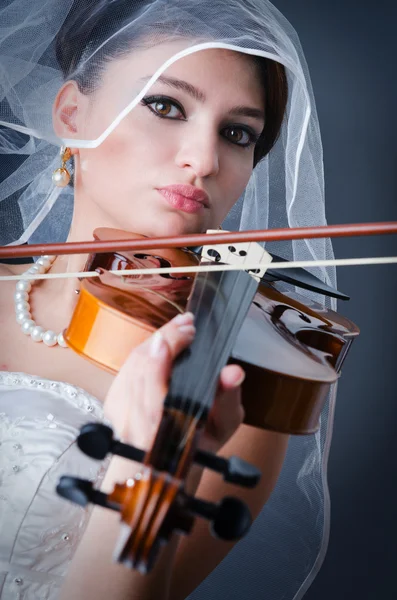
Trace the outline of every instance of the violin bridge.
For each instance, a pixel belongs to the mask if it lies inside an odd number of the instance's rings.
[[[263,265],[257,269],[247,269],[247,272],[256,280],[260,282],[269,267],[273,257],[258,243],[254,242],[244,242],[236,243],[230,243],[211,245],[204,245],[202,249],[202,258],[211,262],[228,264],[232,265],[255,264]],[[207,230],[206,234],[219,233],[225,233],[225,230]]]

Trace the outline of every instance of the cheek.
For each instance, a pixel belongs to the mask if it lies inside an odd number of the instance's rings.
[[[139,131],[135,131],[133,120],[131,114],[126,116],[97,148],[84,150],[80,152],[81,157],[82,171],[89,172],[95,169],[99,169],[115,167],[118,172],[123,166],[123,162],[127,163],[133,154],[135,146],[134,139],[136,138],[139,145],[142,143],[142,136]],[[85,139],[95,139],[104,132],[111,123],[111,119],[109,115],[113,114],[114,108],[109,99],[109,95],[97,96],[93,96],[92,100],[83,116],[84,120],[82,127]],[[97,174],[100,178],[102,173],[98,171]]]
[[[119,190],[130,187],[131,183],[135,181],[145,173],[145,169],[149,166],[152,147],[146,136],[131,135],[115,130],[98,148],[82,150],[80,154],[81,173],[83,181],[89,185],[101,189],[112,189]]]
[[[80,158],[81,180],[86,191],[93,192],[97,195],[101,190],[107,191],[112,187],[118,188],[121,181],[120,177],[121,173],[126,172],[127,167],[126,154],[123,148],[118,145],[115,141],[111,141],[109,137],[105,142],[95,149],[88,149],[80,153]]]
[[[238,200],[245,190],[253,171],[252,164],[253,160],[251,155],[248,157],[239,158],[238,156],[227,162],[230,162],[225,169],[222,183],[220,191],[221,195],[225,200],[221,198],[222,212],[226,215]]]

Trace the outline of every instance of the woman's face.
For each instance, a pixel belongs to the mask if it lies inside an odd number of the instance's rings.
[[[212,49],[194,53],[172,64],[163,74],[168,80],[157,81],[141,101],[97,148],[75,150],[75,176],[76,210],[95,226],[114,227],[149,236],[157,236],[199,232],[218,227],[244,190],[252,173],[255,142],[264,128],[264,90],[255,66],[247,56],[231,51]],[[117,113],[133,99],[137,81],[151,77],[167,56],[181,49],[183,44],[174,42],[132,52],[129,56],[109,62],[96,91],[88,96],[79,92],[74,82],[67,83],[59,94],[54,110],[54,121],[57,134],[65,138],[95,139],[108,127]],[[158,191],[169,185],[189,185],[204,191],[204,201],[192,202]],[[242,106],[251,109],[251,115],[246,114]]]

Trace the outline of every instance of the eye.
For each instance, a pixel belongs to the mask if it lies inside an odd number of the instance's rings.
[[[176,102],[164,96],[150,96],[142,99],[142,103],[149,108],[154,115],[162,118],[179,119],[175,114],[175,110],[173,115],[172,113],[172,108],[170,111],[170,106],[185,117],[184,111],[181,106]],[[151,107],[153,104],[153,108]]]
[[[223,130],[231,132],[227,138],[230,142],[236,145],[240,146],[244,148],[249,148],[258,141],[260,136],[250,129],[243,128],[239,126],[231,126]]]
[[[168,97],[160,95],[155,96],[147,96],[141,100],[141,104],[148,107],[149,109],[156,117],[165,119],[178,120],[186,120],[186,115],[180,104],[174,100]],[[255,131],[250,128],[237,125],[230,125],[222,131],[231,132],[231,135],[224,135],[225,138],[232,144],[247,150],[257,143],[260,137]],[[182,114],[182,118],[178,117],[176,113]]]

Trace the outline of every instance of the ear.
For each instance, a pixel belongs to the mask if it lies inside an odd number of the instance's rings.
[[[79,138],[87,109],[88,105],[88,97],[79,90],[76,82],[72,80],[67,82],[62,86],[57,95],[53,107],[53,112],[52,116],[54,132],[60,138]],[[72,149],[72,155],[78,151]]]

